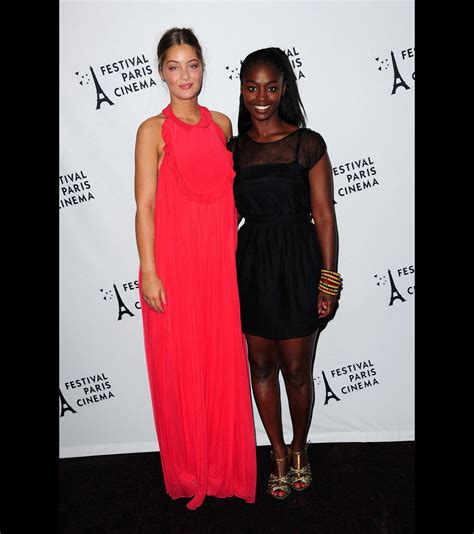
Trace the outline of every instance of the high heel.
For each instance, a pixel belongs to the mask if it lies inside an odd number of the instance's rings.
[[[290,483],[293,490],[300,492],[308,488],[312,481],[312,477],[311,468],[308,459],[308,463],[305,466],[301,467],[301,456],[305,451],[307,454],[308,442],[303,451],[298,452],[290,450],[292,456],[296,457],[296,469],[290,463]],[[306,484],[303,486],[295,487],[295,483]]]
[[[280,476],[276,476],[275,474],[271,473],[269,477],[267,487],[267,491],[270,495],[276,499],[281,500],[287,498],[291,491],[290,471],[285,474]],[[285,458],[279,459],[275,458],[272,450],[271,455],[272,461],[277,463],[278,466],[282,462],[287,462],[291,455],[291,450],[288,446],[288,453]],[[273,494],[277,491],[281,491],[285,493],[282,496]]]

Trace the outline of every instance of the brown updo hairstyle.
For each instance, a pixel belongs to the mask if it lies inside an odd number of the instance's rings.
[[[200,44],[192,29],[188,28],[179,28],[175,27],[168,30],[163,34],[157,46],[158,68],[160,75],[162,75],[162,68],[166,53],[172,46],[179,45],[188,45],[194,48],[201,63],[204,72],[205,65],[203,57],[201,45]]]

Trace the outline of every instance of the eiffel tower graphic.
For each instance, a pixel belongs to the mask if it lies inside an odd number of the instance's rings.
[[[395,94],[396,90],[401,86],[408,90],[410,88],[403,79],[400,74],[394,55],[393,51],[391,51],[392,65],[393,65],[394,73],[394,82],[392,91],[391,95]]]
[[[402,302],[406,302],[406,300],[400,293],[395,285],[390,269],[388,269],[388,273],[391,286],[391,295],[390,299],[389,306],[392,306],[394,301],[398,299],[402,301]]]
[[[326,393],[324,405],[328,404],[329,400],[333,397],[336,401],[340,401],[340,398],[334,393],[330,387],[325,374],[323,370],[322,373],[323,378],[326,388]]]
[[[100,109],[102,103],[106,102],[110,105],[114,105],[114,104],[107,96],[102,89],[98,81],[94,72],[93,68],[90,66],[90,70],[93,78],[96,89],[97,95],[97,105],[96,110]]]
[[[119,306],[118,320],[122,320],[122,316],[125,314],[131,315],[129,316],[134,317],[134,315],[127,307],[123,301],[119,293],[115,284],[113,284],[113,285],[118,302]]]
[[[59,390],[59,397],[61,400],[61,413],[60,417],[63,417],[65,412],[67,411],[71,411],[73,413],[77,413],[68,403],[62,393],[60,389]]]

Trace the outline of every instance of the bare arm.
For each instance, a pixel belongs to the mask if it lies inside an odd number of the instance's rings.
[[[225,114],[215,111],[211,111],[211,115],[213,120],[222,130],[226,138],[227,143],[232,137],[233,135],[232,124],[229,118]],[[237,225],[241,223],[242,217],[237,211]]]
[[[323,264],[323,268],[333,271],[337,271],[337,226],[333,198],[334,198],[333,187],[332,169],[330,160],[326,152],[317,163],[309,170],[309,177],[312,213],[321,249]],[[329,316],[334,311],[337,297],[320,292],[318,298],[318,313],[321,318]]]
[[[211,111],[211,116],[213,121],[220,127],[224,134],[227,142],[231,139],[233,134],[232,131],[232,124],[229,118],[225,114],[215,111]]]
[[[154,226],[154,216],[158,169],[159,161],[162,156],[161,120],[154,118],[142,123],[137,132],[135,150],[135,193],[136,207],[135,226],[137,246],[140,260],[140,266],[142,278],[142,293],[145,300],[150,307],[156,311],[163,312],[162,302],[166,303],[163,285],[156,271],[154,244],[155,235]]]

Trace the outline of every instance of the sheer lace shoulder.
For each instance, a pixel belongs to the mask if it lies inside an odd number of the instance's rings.
[[[318,133],[306,128],[296,130],[280,140],[267,143],[262,143],[254,141],[246,134],[234,137],[227,143],[227,148],[233,152],[234,156],[235,165],[241,167],[257,165],[272,164],[292,163],[296,161],[304,167],[308,169],[315,165],[326,151],[326,145],[322,136]]]
[[[302,130],[298,160],[301,165],[310,170],[321,158],[325,153],[327,149],[326,144],[323,138],[319,133],[307,128]]]

